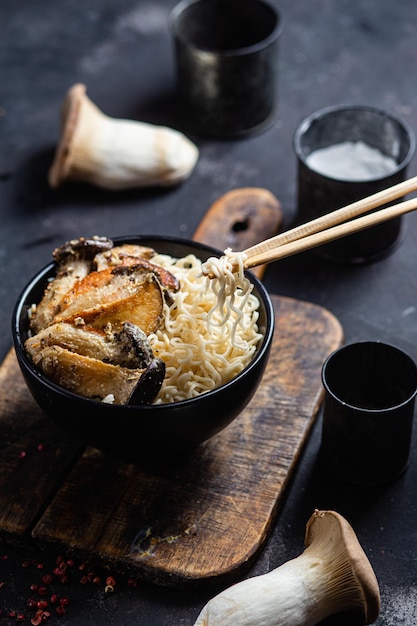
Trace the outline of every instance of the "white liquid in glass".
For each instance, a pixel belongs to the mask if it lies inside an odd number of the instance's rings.
[[[306,157],[306,162],[311,169],[323,175],[343,180],[362,181],[381,177],[391,173],[396,168],[397,164],[395,159],[385,155],[378,150],[361,141],[355,142],[347,141],[314,151]]]

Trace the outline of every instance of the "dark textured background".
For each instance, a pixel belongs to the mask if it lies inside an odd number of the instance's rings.
[[[257,186],[269,188],[282,202],[287,227],[295,218],[296,165],[291,142],[296,127],[305,116],[324,106],[343,103],[375,105],[402,117],[417,133],[417,4],[412,0],[317,0],[313,2],[282,0],[279,4],[285,23],[280,52],[279,115],[268,132],[239,141],[215,141],[193,136],[202,154],[192,177],[177,189],[108,193],[82,185],[67,186],[54,191],[47,187],[46,176],[57,140],[60,108],[65,91],[75,82],[86,82],[89,97],[108,115],[132,118],[181,128],[181,118],[175,95],[173,50],[166,22],[173,0],[91,0],[87,3],[33,0],[2,0],[0,10],[0,287],[0,358],[4,357],[11,345],[10,318],[15,298],[36,269],[49,262],[52,248],[69,238],[94,234],[114,236],[135,233],[170,234],[190,237],[207,208],[221,195],[234,187]],[[250,574],[264,573],[302,551],[305,523],[314,508],[336,508],[352,522],[380,580],[382,605],[378,626],[411,626],[417,622],[417,533],[415,525],[417,506],[417,437],[415,433],[409,471],[397,483],[377,491],[363,491],[334,484],[315,469],[320,437],[319,420],[302,458],[271,537]],[[387,259],[362,267],[331,266],[309,252],[270,266],[264,280],[271,292],[315,302],[331,310],[343,324],[347,341],[368,338],[384,339],[405,348],[417,359],[416,291],[417,215],[407,215],[401,245]],[[209,594],[194,594],[140,585],[136,590],[122,585],[109,598],[92,586],[83,587],[74,581],[65,590],[71,601],[66,616],[49,620],[61,625],[191,625]],[[19,566],[28,551],[1,545],[0,551],[9,558],[0,560],[0,580],[7,583],[0,591],[0,608],[24,609],[32,574]],[[415,176],[416,166],[413,159],[408,173]],[[328,623],[343,624],[339,618]]]

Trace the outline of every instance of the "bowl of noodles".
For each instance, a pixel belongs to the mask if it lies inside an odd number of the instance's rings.
[[[28,389],[41,409],[60,426],[82,441],[114,457],[129,461],[169,458],[186,453],[223,430],[243,411],[258,388],[268,360],[274,329],[274,314],[272,302],[264,286],[252,273],[239,270],[228,283],[216,261],[224,253],[200,243],[171,237],[142,235],[116,238],[96,237],[67,242],[53,251],[53,261],[34,276],[22,291],[13,312],[12,333],[17,359]],[[210,272],[219,272],[217,278],[206,278],[208,263]]]

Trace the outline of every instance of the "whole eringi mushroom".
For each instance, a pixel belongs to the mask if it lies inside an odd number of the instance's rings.
[[[198,147],[182,133],[174,129],[133,120],[112,118],[106,115],[87,97],[85,84],[77,83],[68,90],[62,106],[61,119],[61,135],[48,176],[50,187],[57,187],[65,181],[83,181],[101,187],[114,190],[138,187],[163,186],[174,186],[189,177],[197,162],[199,155]]]
[[[306,548],[302,554],[268,573],[242,581],[219,593],[204,606],[193,626],[314,626],[329,616],[343,612],[353,612],[357,620],[355,624],[369,625],[377,619],[380,608],[380,593],[376,576],[352,528],[345,518],[333,511],[316,510],[307,523],[305,537]]]

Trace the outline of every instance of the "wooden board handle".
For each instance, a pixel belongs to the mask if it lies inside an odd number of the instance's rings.
[[[281,205],[277,198],[267,189],[253,187],[255,188],[240,188],[232,190],[223,195],[210,207],[197,228],[193,236],[194,240],[217,248],[222,251],[229,247],[236,251],[241,251],[277,234],[281,226],[283,217]],[[260,279],[263,275],[267,265],[262,265],[252,270]]]

